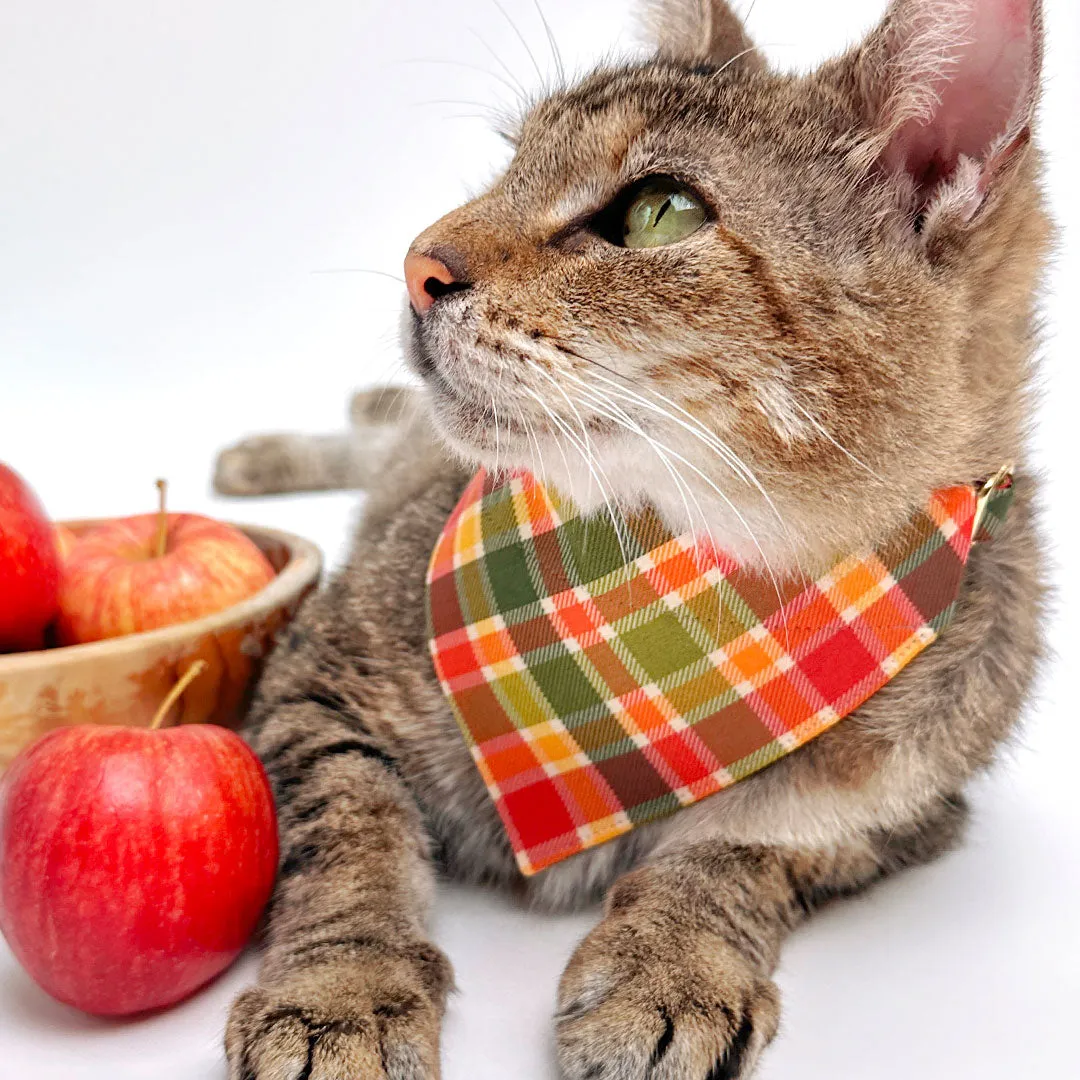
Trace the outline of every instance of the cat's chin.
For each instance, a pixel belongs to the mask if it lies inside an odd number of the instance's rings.
[[[425,380],[429,405],[435,429],[441,440],[467,468],[483,468],[491,472],[534,471],[537,460],[533,441],[528,431],[521,423],[488,406],[466,399],[433,384],[433,380]]]
[[[494,472],[525,471],[540,474],[545,472],[549,459],[574,460],[585,470],[580,453],[572,444],[585,445],[585,441],[603,440],[612,430],[606,421],[579,417],[573,422],[552,419],[552,413],[538,415],[528,399],[516,401],[503,390],[501,398],[468,380],[463,387],[436,366],[425,371],[423,379],[435,427],[444,442],[467,464]],[[572,434],[572,439],[558,436],[557,423]]]
[[[676,536],[690,532],[729,553],[743,564],[780,574],[801,569],[800,553],[806,550],[778,518],[776,509],[752,498],[736,502],[729,497],[718,498],[708,490],[693,491],[684,480],[682,489],[663,465],[643,460],[640,447],[599,431],[590,437],[588,462],[579,450],[548,434],[528,431],[518,423],[508,425],[500,416],[499,438],[495,437],[492,412],[463,410],[458,401],[431,396],[436,428],[445,444],[468,468],[483,468],[494,474],[529,473],[574,503],[582,515],[621,520],[651,506]]]

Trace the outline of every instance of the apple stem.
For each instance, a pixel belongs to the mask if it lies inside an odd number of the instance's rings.
[[[173,706],[192,682],[207,669],[208,665],[206,661],[200,659],[193,662],[172,688],[156,712],[150,725],[150,730],[156,730],[161,726]]]
[[[168,517],[166,509],[167,482],[163,479],[157,479],[156,484],[159,494],[158,521],[158,528],[155,547],[155,554],[159,559],[165,555],[167,548],[168,526]]]

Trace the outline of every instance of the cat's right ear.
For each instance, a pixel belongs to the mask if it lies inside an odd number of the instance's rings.
[[[677,63],[689,65],[739,66],[745,71],[765,69],[765,60],[748,36],[742,20],[725,0],[650,0],[645,5],[643,18],[649,38],[656,44],[659,56]]]

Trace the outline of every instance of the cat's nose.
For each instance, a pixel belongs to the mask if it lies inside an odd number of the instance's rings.
[[[444,296],[469,287],[468,283],[459,277],[443,262],[432,256],[410,251],[405,258],[404,271],[408,293],[412,307],[420,315],[425,314],[437,300]]]

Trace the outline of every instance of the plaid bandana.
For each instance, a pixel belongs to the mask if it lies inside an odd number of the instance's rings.
[[[1012,494],[1008,469],[978,490],[971,485],[943,489],[879,550],[839,559],[821,578],[781,580],[746,568],[689,533],[674,537],[649,510],[619,528],[601,516],[582,517],[571,504],[527,474],[494,480],[482,470],[468,486],[440,536],[427,574],[431,645],[435,668],[526,875],[719,791],[789,753],[851,713],[937,638],[951,618],[972,542],[989,538],[1003,519]]]

